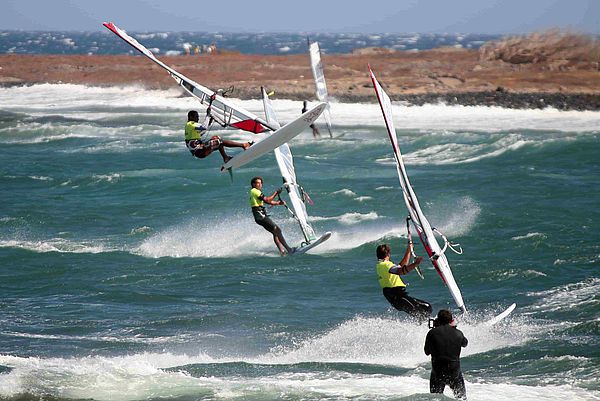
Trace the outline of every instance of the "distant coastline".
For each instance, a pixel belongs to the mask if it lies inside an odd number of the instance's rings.
[[[600,58],[597,43],[581,37],[549,33],[526,39],[516,39],[488,43],[477,49],[447,47],[415,52],[375,48],[358,49],[350,54],[324,54],[322,58],[330,96],[342,102],[376,102],[367,69],[369,63],[393,100],[402,101],[415,105],[443,102],[449,104],[498,106],[509,108],[537,108],[552,107],[562,110],[600,110],[600,73],[598,65]],[[174,56],[160,56],[162,60],[187,76],[212,89],[235,87],[234,97],[245,99],[258,98],[261,85],[275,91],[276,97],[298,100],[314,100],[314,85],[307,54],[278,55],[263,55],[222,52],[210,55]],[[29,85],[43,83],[67,83],[94,86],[126,86],[137,85],[149,88],[173,88],[177,85],[165,72],[142,56],[118,55],[0,55],[0,86]]]

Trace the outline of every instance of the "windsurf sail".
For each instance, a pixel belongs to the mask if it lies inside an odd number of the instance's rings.
[[[392,107],[390,99],[377,80],[369,65],[369,71],[382,112],[392,146],[403,197],[413,225],[433,265],[448,288],[457,306],[462,312],[466,311],[461,292],[455,280],[444,252],[448,247],[452,248],[452,246],[444,236],[431,226],[421,209],[415,193],[412,188],[403,162],[393,121]],[[445,242],[444,249],[440,247],[435,236],[434,231],[441,235]]]
[[[305,239],[306,245],[318,239],[315,233],[308,221],[308,217],[305,202],[310,199],[303,189],[297,182],[292,153],[289,145],[285,143],[274,150],[277,163],[283,179],[284,187],[288,194],[293,211],[290,210],[292,214],[299,224]],[[267,122],[278,129],[280,125],[278,121],[270,99],[265,89],[261,88],[262,95],[265,114]]]
[[[310,42],[310,39],[307,39],[308,43],[311,63],[311,67],[314,79],[316,90],[316,95],[319,101],[327,103],[327,107],[323,114],[331,138],[332,136],[330,107],[327,88],[324,75],[320,50],[318,42]]]
[[[167,65],[161,61],[148,49],[113,23],[111,22],[102,24],[107,28],[145,56],[167,71],[174,80],[188,93],[197,99],[204,105],[211,108],[211,114],[221,125],[235,128],[255,133],[260,133],[267,130],[275,131],[273,127],[257,116],[250,112],[238,106],[233,104],[216,92],[209,89],[195,82]]]
[[[292,121],[270,134],[265,136],[262,140],[258,141],[244,151],[236,154],[228,161],[222,165],[221,170],[230,172],[234,169],[240,168],[244,165],[269,152],[273,151],[277,148],[288,142],[298,135],[318,118],[326,107],[325,103],[322,102],[307,112],[302,114]]]

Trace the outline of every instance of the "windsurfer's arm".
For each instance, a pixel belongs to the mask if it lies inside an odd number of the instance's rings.
[[[270,196],[264,196],[263,199],[264,202],[269,204],[272,205],[280,205],[285,204],[285,201],[281,200],[274,200],[279,194],[281,192],[281,188],[277,190]]]
[[[408,245],[405,253],[400,263],[399,262],[400,266],[404,266],[409,264],[410,258],[412,254],[412,249],[413,247],[412,240],[409,240],[409,244]]]
[[[416,268],[421,262],[423,258],[424,257],[418,256],[413,263],[406,265],[401,265],[403,264],[393,266],[389,269],[389,273],[394,274],[401,275],[405,275]]]
[[[202,122],[201,126],[203,130],[207,130],[211,123],[211,120],[212,118],[210,114],[210,109],[211,108],[207,109],[207,113],[204,121]]]

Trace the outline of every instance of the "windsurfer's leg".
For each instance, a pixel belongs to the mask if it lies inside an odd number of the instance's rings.
[[[320,133],[318,129],[315,124],[311,124],[310,127],[312,129],[313,137],[316,138],[320,136]]]
[[[244,150],[250,147],[253,144],[250,142],[243,142],[245,143],[228,140],[222,140],[222,142],[223,146],[228,147],[240,147],[244,149]]]
[[[218,149],[218,150],[222,157],[224,162],[227,163],[232,157],[226,154],[226,153],[222,144]]]
[[[418,315],[422,316],[423,318],[427,319],[432,316],[432,309],[431,305],[427,302],[422,300],[410,297],[414,305]]]
[[[276,234],[274,232],[273,237],[274,243],[275,243],[279,251],[281,256],[284,256],[286,253],[286,249],[281,242]]]
[[[273,239],[279,251],[283,255],[286,251],[290,253],[294,251],[288,246],[283,237],[280,229],[268,216],[259,220],[255,220],[256,223],[260,225],[268,231],[273,234]]]
[[[383,291],[385,297],[395,309],[405,312],[412,316],[422,319],[426,319],[431,316],[432,310],[431,305],[426,302],[409,296],[403,287],[395,287],[393,288],[384,288]]]
[[[201,159],[206,157],[212,153],[212,149],[211,149],[207,147],[199,147],[195,149],[193,155],[198,158],[202,158]]]
[[[288,245],[284,238],[280,228],[277,226],[276,226],[274,234],[274,236],[276,236],[278,241],[280,242],[288,253],[293,253],[294,250]]]

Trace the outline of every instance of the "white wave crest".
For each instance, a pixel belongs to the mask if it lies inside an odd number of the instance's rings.
[[[519,240],[528,239],[532,238],[539,239],[543,240],[547,238],[547,235],[537,232],[533,232],[531,233],[527,233],[526,235],[516,236],[515,236],[510,239],[515,240]]]
[[[59,238],[35,241],[23,240],[0,240],[0,247],[13,248],[19,248],[41,253],[51,252],[70,253],[100,253],[114,251],[118,249],[112,249],[102,245],[84,242],[74,242]]]
[[[339,222],[345,225],[351,225],[361,223],[361,222],[375,220],[379,218],[379,215],[373,211],[368,213],[363,214],[356,212],[346,213],[342,215],[329,217],[311,216],[309,217],[309,221],[326,221],[331,220]]]
[[[595,277],[579,282],[571,283],[550,289],[538,292],[531,292],[526,295],[536,298],[536,303],[530,307],[534,310],[547,312],[562,311],[573,309],[575,310],[584,306],[592,306],[599,307],[600,301],[597,296],[600,290],[600,278]]]

